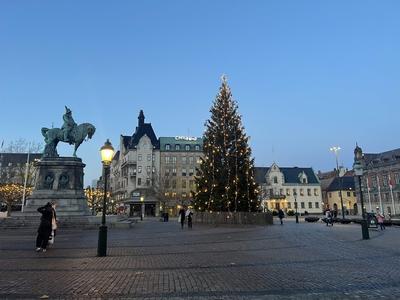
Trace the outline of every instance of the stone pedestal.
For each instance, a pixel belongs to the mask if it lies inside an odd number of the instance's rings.
[[[57,202],[57,217],[68,216],[90,216],[91,212],[87,203],[87,198],[84,193],[83,182],[84,174],[83,170],[85,165],[80,158],[68,157],[53,157],[49,158],[44,158],[35,164],[37,168],[35,186],[32,194],[26,200],[26,204],[22,212],[17,215],[32,216],[38,216],[37,208],[53,200]],[[17,212],[12,214],[16,216]]]

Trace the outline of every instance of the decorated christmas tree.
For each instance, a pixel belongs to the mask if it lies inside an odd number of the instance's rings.
[[[254,179],[254,159],[251,158],[251,149],[248,145],[249,138],[244,132],[244,128],[241,123],[241,117],[238,113],[238,106],[236,101],[232,99],[232,95],[230,89],[227,85],[227,79],[224,74],[222,77],[222,85],[210,111],[212,117],[205,124],[206,129],[203,137],[204,143],[204,158],[201,159],[201,163],[195,178],[196,186],[193,204],[196,210],[201,211],[226,211],[233,212],[240,211],[244,212],[257,211],[258,205],[257,197],[258,191],[258,187]]]

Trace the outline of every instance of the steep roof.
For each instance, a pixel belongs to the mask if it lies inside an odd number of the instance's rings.
[[[304,173],[308,178],[308,183],[311,184],[319,184],[320,182],[312,167],[279,167],[279,169],[283,174],[285,178],[285,183],[300,183],[299,178],[300,175],[304,172]],[[256,172],[255,176],[255,180],[259,183],[266,183],[265,175],[269,171],[270,167],[255,167]]]
[[[364,161],[366,165],[370,165],[373,164],[386,162],[392,160],[399,160],[400,158],[400,148],[398,148],[393,150],[387,151],[380,153],[364,153],[363,156]]]
[[[141,110],[139,114],[138,121],[138,126],[136,126],[136,129],[132,136],[122,136],[123,138],[123,144],[126,149],[134,149],[137,145],[140,139],[145,135],[146,135],[150,138],[151,142],[155,149],[159,149],[159,142],[156,136],[152,127],[151,123],[144,123],[144,119],[145,119],[143,111]]]
[[[341,189],[344,190],[355,190],[355,186],[354,177],[349,177],[340,177]],[[327,189],[327,191],[339,191],[339,178],[336,177],[331,183]]]

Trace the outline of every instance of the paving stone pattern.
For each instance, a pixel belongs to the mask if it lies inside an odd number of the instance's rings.
[[[98,230],[59,229],[54,245],[44,253],[35,252],[36,228],[24,229],[5,229],[0,231],[1,240],[0,247],[0,299],[38,299],[46,296],[50,299],[112,299],[117,300],[142,299],[297,299],[400,299],[400,228],[389,227],[385,230],[370,229],[370,240],[362,240],[361,226],[352,224],[336,224],[329,228],[322,223],[307,223],[302,220],[297,225],[292,218],[285,218],[282,227],[276,218],[274,226],[218,226],[194,224],[192,229],[181,229],[176,219],[171,218],[169,222],[159,222],[157,218],[146,218],[127,230],[108,229],[107,257],[97,257]]]

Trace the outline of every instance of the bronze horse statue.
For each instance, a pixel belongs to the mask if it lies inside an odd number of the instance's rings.
[[[62,129],[58,128],[53,128],[51,129],[44,127],[41,130],[43,137],[44,135],[45,146],[42,157],[58,157],[57,149],[56,148],[59,142],[67,142],[64,139],[64,133]],[[85,140],[86,136],[91,139],[97,129],[91,124],[89,123],[84,123],[73,127],[68,136],[68,143],[70,144],[74,144],[74,148],[73,157],[77,157],[76,152],[78,148]]]

